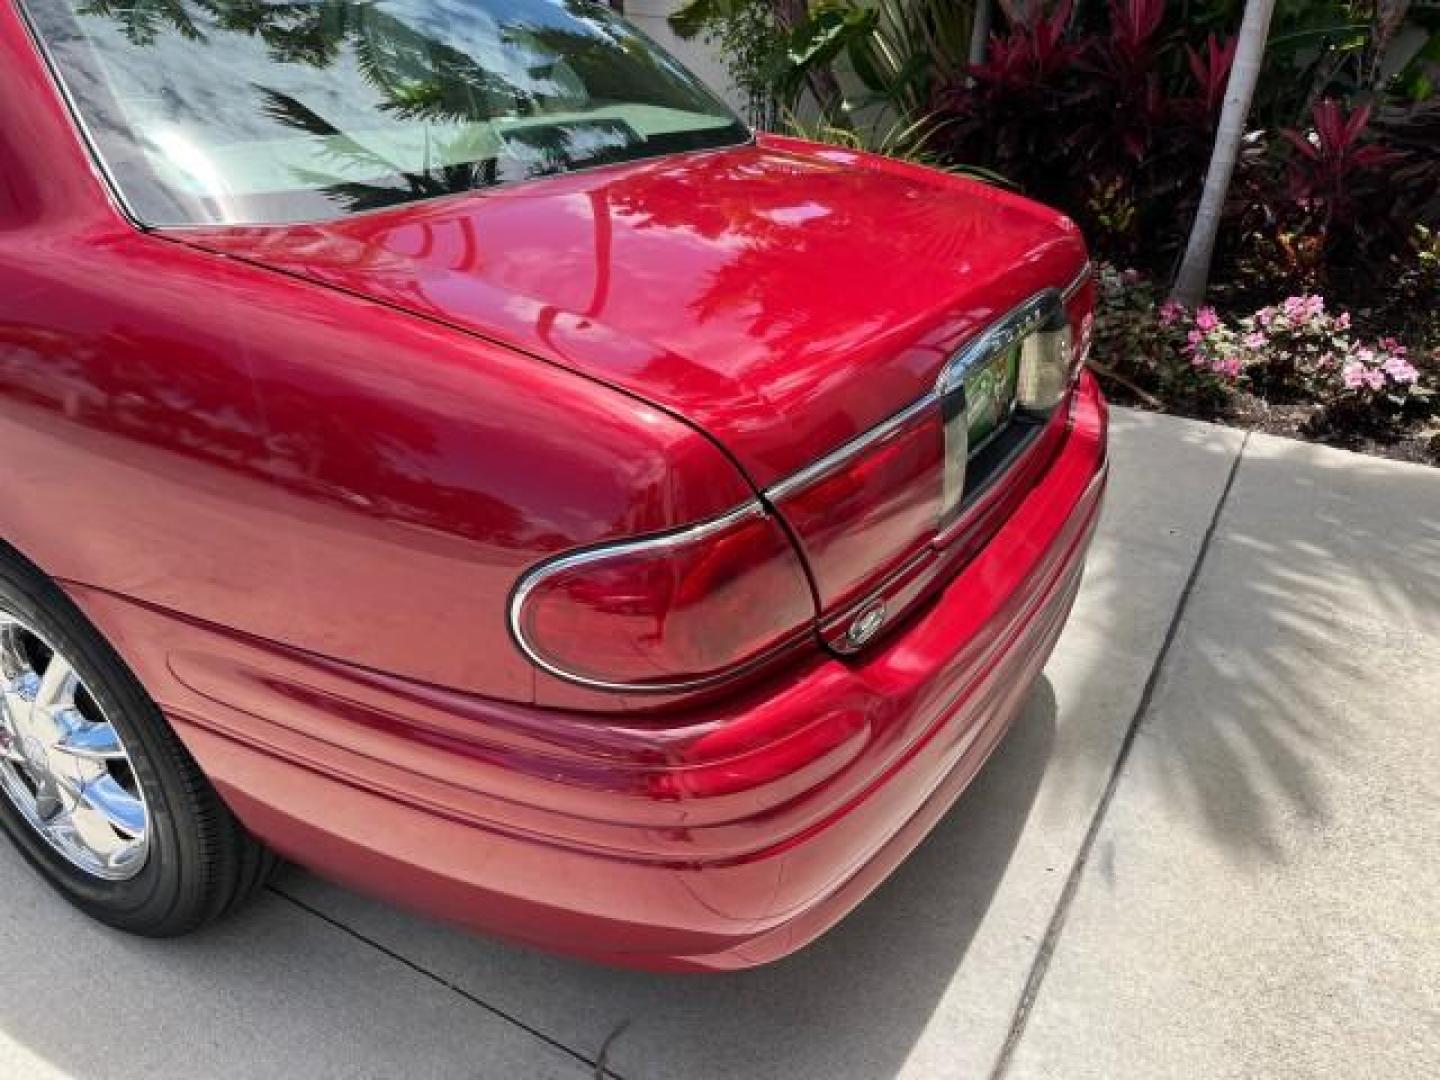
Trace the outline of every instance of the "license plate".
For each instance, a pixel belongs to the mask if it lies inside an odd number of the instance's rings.
[[[1017,342],[974,371],[966,375],[964,380],[968,451],[973,455],[1007,426],[1013,416],[1017,388],[1021,345]]]

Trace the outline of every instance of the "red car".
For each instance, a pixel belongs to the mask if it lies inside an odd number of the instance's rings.
[[[1106,475],[1106,407],[1083,366],[1094,294],[1082,238],[1064,217],[994,187],[860,153],[751,133],[696,80],[618,17],[586,0],[0,0],[0,823],[57,891],[108,924],[151,936],[185,932],[229,909],[261,883],[277,854],[398,903],[515,939],[627,965],[697,969],[753,966],[796,950],[840,919],[918,843],[994,749],[1048,655],[1076,594]]]

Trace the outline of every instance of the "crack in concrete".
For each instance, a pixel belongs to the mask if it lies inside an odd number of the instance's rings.
[[[1176,637],[1208,554],[1250,440],[1250,434],[1247,430],[1236,453],[1204,534],[1194,562],[1186,579],[1109,776],[1106,786],[1093,814],[1080,848],[1077,852],[1018,1001],[1007,1036],[988,1080],[1004,1080],[1026,1028],[1066,922],[1070,909],[1139,731],[1150,708],[1172,645]]]
[[[625,1080],[622,1076],[609,1068],[605,1061],[606,1054],[620,1030],[614,1031],[596,1058],[592,1058],[486,1001],[457,984],[378,941],[351,927],[325,912],[271,884],[267,890],[303,911],[461,997],[467,1002],[520,1029],[585,1066],[595,1077],[613,1080]]]

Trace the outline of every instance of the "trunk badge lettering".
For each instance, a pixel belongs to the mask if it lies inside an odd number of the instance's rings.
[[[846,643],[850,649],[858,648],[873,638],[883,626],[887,617],[887,607],[883,600],[871,604],[859,613],[852,622],[846,634]]]

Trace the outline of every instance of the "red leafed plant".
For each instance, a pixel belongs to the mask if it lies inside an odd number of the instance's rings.
[[[935,90],[935,101],[949,155],[956,160],[986,161],[991,167],[1041,198],[1057,198],[1055,170],[1068,160],[1071,123],[1064,119],[1071,110],[1074,71],[1083,46],[1071,37],[1072,0],[1063,0],[1047,13],[1038,1],[1000,0],[1007,24],[1004,31],[991,34],[985,63],[968,66]]]
[[[1404,156],[1372,142],[1364,141],[1371,114],[1368,104],[1358,107],[1347,116],[1342,104],[1332,99],[1324,99],[1313,110],[1313,135],[1286,128],[1281,133],[1295,151],[1290,164],[1288,178],[1291,195],[1308,208],[1319,212],[1326,228],[1338,223],[1346,224],[1353,218],[1359,187],[1374,178],[1378,170],[1399,162]]]
[[[1314,106],[1308,130],[1281,129],[1268,152],[1240,171],[1232,200],[1237,278],[1272,290],[1281,284],[1344,293],[1358,289],[1361,294],[1383,298],[1390,294],[1389,279],[1405,274],[1403,259],[1417,224],[1433,219],[1435,206],[1427,206],[1438,171],[1433,155],[1398,148],[1372,129],[1372,112],[1367,104],[1348,110],[1337,100],[1323,99]]]
[[[1188,68],[1198,91],[1192,100],[1195,113],[1204,118],[1208,126],[1213,127],[1220,113],[1238,43],[1238,37],[1222,39],[1211,33],[1207,37],[1203,54],[1190,46],[1186,46],[1186,56]]]
[[[1118,147],[1131,162],[1142,162],[1150,156],[1161,129],[1175,115],[1175,103],[1165,92],[1162,81],[1162,53],[1165,47],[1159,33],[1165,12],[1165,0],[1108,0],[1108,33],[1089,35],[1084,43],[1083,68],[1094,75],[1092,116],[1079,138],[1103,151]]]
[[[991,35],[987,61],[971,67],[968,73],[977,83],[995,91],[1022,90],[1050,83],[1074,62],[1080,51],[1076,45],[1065,40],[1073,9],[1073,0],[1063,0],[1047,16],[1039,3],[1017,4],[1010,0],[1001,0],[1009,25],[1009,33]]]
[[[982,163],[1008,177],[1029,194],[1063,207],[1080,221],[1097,250],[1114,258],[1168,265],[1181,238],[1175,226],[1197,195],[1235,47],[1213,36],[1187,66],[1184,22],[1177,7],[1162,0],[1109,0],[1103,11],[1077,16],[1071,0],[1047,6],[1044,0],[1000,0],[1006,26],[990,38],[986,62],[968,68],[937,89],[936,101],[947,157]]]
[[[977,163],[1005,175],[1027,194],[1060,207],[1078,220],[1097,255],[1163,276],[1173,270],[1207,168],[1238,42],[1195,26],[1186,6],[1164,0],[1111,0],[1077,9],[1073,0],[999,0],[1005,23],[990,39],[987,62],[953,71],[935,84],[931,100],[937,125],[936,151],[949,160]],[[1432,228],[1440,202],[1440,164],[1433,150],[1440,105],[1411,107],[1405,128],[1382,124],[1388,115],[1321,100],[1304,131],[1279,132],[1257,117],[1241,148],[1218,259],[1251,287],[1337,287],[1345,280],[1383,282],[1396,252],[1405,253],[1417,221]]]
[[[1113,72],[1144,80],[1155,74],[1159,50],[1158,36],[1165,13],[1165,0],[1108,0],[1109,35],[1097,35],[1091,39],[1092,48],[1107,59]]]

